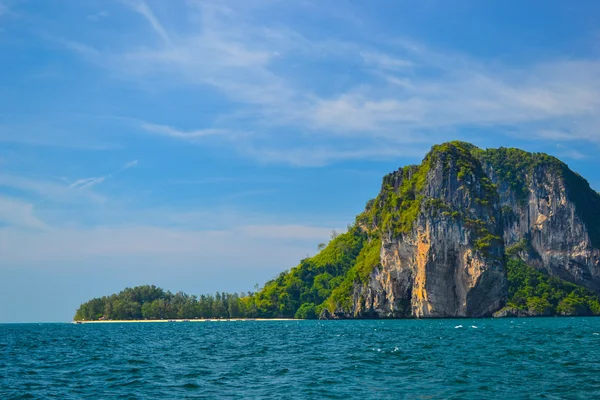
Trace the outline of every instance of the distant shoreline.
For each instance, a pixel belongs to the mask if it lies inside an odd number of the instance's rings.
[[[300,319],[286,318],[230,318],[228,319],[164,319],[142,320],[105,320],[73,321],[70,323],[77,324],[87,324],[110,323],[157,323],[180,322],[192,322],[196,323],[201,322],[229,322],[252,321],[296,321]]]

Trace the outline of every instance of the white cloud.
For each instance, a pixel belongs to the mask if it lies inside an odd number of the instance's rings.
[[[94,178],[88,178],[85,183],[81,184],[77,187],[77,189],[82,190],[87,189],[94,186],[99,184],[105,181],[107,177],[98,177]]]
[[[161,84],[186,84],[198,87],[201,94],[204,87],[216,89],[231,102],[227,112],[214,116],[215,125],[200,129],[182,130],[156,121],[142,123],[141,128],[151,133],[190,141],[209,136],[226,140],[242,126],[251,134],[235,146],[238,150],[252,157],[297,165],[321,165],[341,160],[367,158],[392,153],[388,147],[409,143],[429,143],[454,138],[456,131],[466,127],[484,129],[493,128],[524,132],[523,137],[529,139],[536,134],[547,140],[586,140],[600,143],[600,123],[596,110],[600,108],[600,60],[557,57],[539,63],[514,66],[478,59],[455,52],[434,50],[407,38],[392,38],[376,45],[365,44],[373,41],[344,42],[334,37],[320,37],[263,21],[251,12],[253,5],[239,2],[227,9],[222,3],[189,1],[185,10],[190,29],[167,29],[160,17],[144,1],[128,2],[145,19],[161,40],[157,42],[141,36],[143,43],[119,43],[119,48],[100,51],[89,45],[70,43],[69,47],[87,59],[128,79]],[[320,69],[313,84],[294,68],[300,58],[300,63],[334,63]],[[348,81],[334,90],[322,91],[320,82],[337,79],[340,72],[334,65],[352,65],[352,73],[344,72]],[[305,149],[293,141],[309,135],[319,139]],[[285,136],[289,145],[279,149],[270,142]],[[267,2],[256,7],[269,7]]]
[[[30,228],[48,231],[50,227],[40,219],[34,215],[33,206],[32,204],[8,197],[0,196],[0,223],[2,223],[22,228]]]
[[[94,204],[99,205],[106,202],[106,197],[94,192],[91,189],[122,172],[138,165],[139,160],[133,160],[125,164],[115,172],[102,176],[77,179],[71,182],[66,178],[59,180],[54,180],[39,178],[32,178],[14,174],[0,173],[0,188],[5,187],[18,190],[23,193],[22,197],[29,199],[34,198],[37,203],[49,201],[62,204]]]
[[[87,17],[88,19],[93,21],[97,21],[101,19],[107,18],[109,17],[109,13],[107,11],[103,10],[101,10],[96,13],[92,14],[89,14]]]
[[[9,13],[10,11],[8,7],[4,2],[0,0],[0,17]]]
[[[119,171],[122,171],[127,169],[132,168],[138,165],[139,164],[139,160],[132,160],[121,167]]]
[[[38,200],[49,200],[64,203],[72,203],[84,201],[96,203],[103,203],[106,199],[102,196],[90,191],[83,192],[76,190],[72,190],[86,184],[97,178],[90,178],[78,180],[72,184],[65,184],[54,180],[36,179],[10,174],[0,174],[0,186],[4,186],[22,191],[28,194],[28,196],[34,195],[38,196]]]
[[[91,183],[92,184],[96,181],[104,178],[99,178],[91,177],[93,178],[88,178],[80,179],[76,181],[69,185],[70,190],[71,189],[80,189],[85,187],[89,184]]]
[[[380,68],[384,70],[395,70],[402,69],[408,67],[413,67],[415,64],[411,61],[403,59],[395,58],[385,54],[377,52],[365,52],[360,54],[367,64]]]
[[[437,128],[471,126],[481,127],[528,124],[534,123],[555,126],[557,120],[582,119],[592,114],[600,105],[600,73],[600,62],[556,62],[520,69],[506,69],[496,72],[489,68],[470,64],[460,67],[452,65],[447,69],[439,70],[439,78],[423,77],[412,77],[387,74],[387,78],[400,85],[400,89],[389,93],[380,87],[374,87],[354,93],[348,93],[320,102],[314,110],[314,121],[318,126],[333,130],[352,130],[364,132],[372,128],[376,132],[389,134],[403,129],[409,132],[426,128],[432,130]],[[547,135],[550,129],[539,130]]]
[[[129,5],[134,10],[145,18],[149,23],[158,36],[162,38],[163,41],[168,44],[171,42],[169,35],[156,17],[152,11],[148,6],[145,1],[141,0],[126,0],[125,3]]]
[[[553,129],[542,129],[536,132],[538,137],[554,141],[559,141],[572,140],[573,136],[570,132]]]
[[[316,105],[312,119],[316,126],[334,131],[344,131],[347,135],[348,130],[365,132],[371,130],[376,134],[381,133],[384,128],[399,127],[406,124],[415,125],[423,121],[426,110],[421,100],[415,99],[410,99],[403,101],[391,98],[383,99],[375,99],[362,95],[345,94],[336,99],[322,101]]]
[[[327,238],[333,229],[323,227],[319,227],[300,225],[250,225],[241,227],[236,230],[248,237],[271,239],[300,240],[307,240],[314,241]]]
[[[80,135],[74,135],[68,129],[52,127],[52,122],[45,118],[46,116],[42,114],[37,114],[28,119],[25,123],[17,123],[11,124],[6,122],[0,126],[0,143],[9,143],[24,144],[29,146],[50,147],[55,147],[69,149],[89,150],[100,151],[122,149],[121,145],[115,142],[109,142],[97,137]]]
[[[216,135],[220,135],[226,133],[226,130],[214,129],[194,130],[190,131],[186,131],[180,130],[170,126],[149,123],[143,122],[145,123],[141,123],[140,127],[147,132],[182,139],[194,139],[206,136]]]
[[[588,158],[588,156],[579,151],[572,149],[567,149],[565,150],[560,152],[559,155],[561,157],[574,159],[578,160],[582,160]]]
[[[297,147],[292,149],[284,148],[247,148],[242,151],[262,163],[271,164],[286,164],[303,167],[321,167],[336,161],[349,160],[371,159],[386,160],[402,157],[414,158],[418,158],[423,156],[427,150],[425,146],[421,147],[409,146],[372,146],[374,145],[360,149],[343,149],[328,147]]]
[[[75,189],[80,190],[88,189],[92,187],[102,183],[108,179],[113,177],[125,170],[135,167],[139,164],[139,160],[133,160],[123,165],[123,166],[113,173],[108,174],[104,176],[79,179],[67,186],[71,189]]]
[[[564,158],[568,158],[578,160],[582,160],[587,158],[589,157],[585,154],[577,150],[570,148],[567,147],[561,144],[557,144],[556,146],[559,150],[557,154],[559,157]]]
[[[266,257],[273,261],[285,252],[292,250],[297,254],[328,238],[332,228],[297,225],[256,225],[232,227],[226,230],[191,230],[140,225],[88,228],[60,228],[50,232],[32,232],[17,228],[0,228],[0,242],[4,248],[0,253],[0,264],[39,261],[66,261],[102,257],[161,256],[169,256],[175,259],[205,259],[218,260],[225,264],[233,260],[257,265]],[[26,227],[42,223],[32,219],[22,218],[20,225]]]

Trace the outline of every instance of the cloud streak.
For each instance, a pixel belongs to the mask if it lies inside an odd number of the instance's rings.
[[[19,217],[10,217],[19,222],[18,227],[0,228],[0,243],[5,247],[0,253],[0,264],[4,262],[63,261],[79,260],[98,257],[146,256],[168,256],[174,259],[184,258],[188,261],[194,259],[206,259],[217,260],[221,263],[234,259],[246,265],[250,258],[253,264],[261,263],[267,253],[271,260],[289,260],[295,264],[307,249],[314,248],[314,244],[328,239],[332,228],[304,225],[240,225],[229,229],[211,230],[194,230],[146,225],[110,226],[83,228],[64,227],[56,229],[52,232],[44,232],[45,225],[30,214],[29,208],[17,202],[10,210],[19,212]],[[293,260],[281,254],[291,250],[297,255]],[[25,229],[29,227],[40,228],[35,234]],[[236,252],[231,252],[231,242],[236,242]],[[4,199],[0,197],[0,205],[7,205]]]
[[[71,204],[81,202],[89,202],[98,204],[104,202],[106,198],[91,191],[83,191],[72,190],[88,183],[97,178],[93,178],[81,179],[74,182],[75,186],[72,189],[69,184],[65,184],[55,180],[37,179],[11,174],[0,174],[0,186],[11,188],[23,192],[29,197],[33,196],[37,197],[36,201],[54,201],[52,202]]]
[[[131,7],[132,9],[146,19],[154,31],[166,44],[170,44],[171,42],[169,35],[160,22],[156,17],[145,1],[141,0],[124,0],[124,3]]]
[[[10,10],[3,0],[0,0],[0,17],[4,16],[5,15],[9,14]]]
[[[125,164],[120,168],[114,172],[100,177],[83,178],[76,181],[69,185],[69,189],[83,190],[88,189],[92,187],[100,184],[122,172],[126,170],[134,167],[139,164],[139,160],[133,160]]]
[[[123,171],[134,167],[138,165],[139,164],[139,160],[134,160],[127,163],[120,168],[119,171]]]
[[[40,219],[34,215],[33,204],[28,203],[15,199],[3,196],[0,196],[0,224],[2,223],[21,228],[49,231],[50,227]],[[0,248],[4,246],[1,244]]]
[[[182,130],[166,125],[162,125],[143,122],[140,124],[140,128],[145,131],[149,133],[165,136],[181,139],[191,140],[207,136],[221,135],[227,132],[225,130],[217,129],[210,129],[186,131]]]
[[[324,165],[339,161],[371,158],[394,153],[389,148],[441,141],[456,137],[456,132],[477,128],[480,138],[486,133],[518,132],[524,140],[538,137],[553,141],[576,140],[600,143],[600,119],[596,111],[600,106],[600,60],[593,58],[556,57],[542,62],[513,66],[474,58],[466,54],[436,50],[408,38],[398,37],[376,43],[363,31],[364,41],[345,41],[335,37],[314,37],[307,31],[265,23],[259,16],[270,6],[268,2],[251,6],[244,3],[228,8],[217,2],[188,2],[184,9],[190,29],[167,29],[157,14],[143,1],[128,1],[129,8],[141,15],[160,40],[147,40],[101,51],[88,44],[71,43],[70,48],[88,60],[134,81],[143,82],[154,80],[164,85],[189,85],[196,87],[200,96],[207,90],[216,90],[233,105],[214,117],[215,125],[199,129],[184,130],[155,121],[142,123],[140,128],[149,133],[202,144],[201,138],[210,137],[231,142],[232,132],[249,132],[241,139],[235,138],[235,148],[244,155],[268,162],[305,166]],[[298,64],[323,66],[312,82],[290,67]],[[343,83],[324,90],[328,82],[338,80],[340,75],[344,76]],[[350,64],[352,73],[339,73]]]

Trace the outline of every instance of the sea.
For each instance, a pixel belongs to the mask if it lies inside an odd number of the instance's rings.
[[[311,321],[245,321],[93,324],[0,324],[0,399],[323,399],[600,399],[600,318],[565,318]]]

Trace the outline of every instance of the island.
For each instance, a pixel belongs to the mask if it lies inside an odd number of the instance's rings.
[[[128,288],[117,294],[93,299],[81,305],[75,314],[74,321],[271,318],[324,319],[381,318],[456,318],[475,317],[600,315],[600,194],[593,190],[587,181],[558,159],[543,153],[531,153],[512,148],[480,149],[469,143],[456,141],[433,146],[420,165],[407,166],[384,176],[380,194],[370,201],[344,234],[333,232],[329,244],[320,244],[316,255],[301,260],[298,266],[282,273],[254,293],[218,293],[211,295],[191,296],[181,292],[174,294],[151,285]]]

